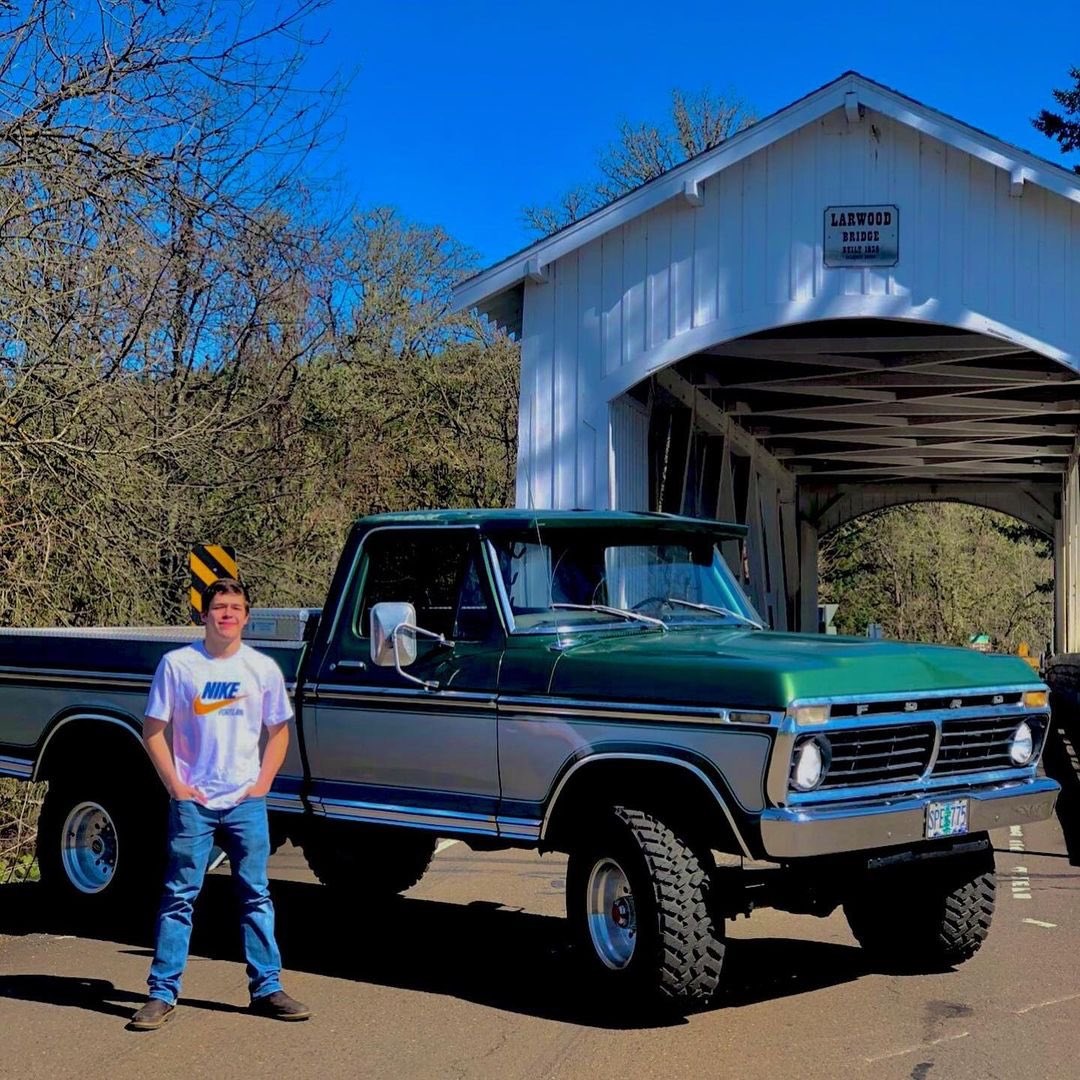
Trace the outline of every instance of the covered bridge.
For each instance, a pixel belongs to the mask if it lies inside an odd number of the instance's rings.
[[[775,628],[817,629],[817,537],[871,509],[920,500],[961,500],[1008,513],[1055,538],[1055,648],[1080,652],[1080,496],[1077,442],[1080,394],[1080,177],[854,73],[847,74],[609,205],[468,280],[455,293],[456,308],[476,308],[520,337],[522,358],[517,501],[522,506],[669,510],[744,522],[750,527],[745,559],[756,603]]]

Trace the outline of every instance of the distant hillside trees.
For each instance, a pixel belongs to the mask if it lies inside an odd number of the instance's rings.
[[[1013,651],[1023,641],[1038,655],[1053,638],[1053,564],[1050,540],[1005,515],[972,506],[936,503],[896,507],[861,517],[822,538],[819,559],[821,601],[839,604],[834,624],[841,633],[865,634],[868,623],[879,623],[888,637],[966,646],[972,633],[988,633],[996,650]]]

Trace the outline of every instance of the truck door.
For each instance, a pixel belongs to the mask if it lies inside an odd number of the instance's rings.
[[[308,747],[314,807],[330,816],[494,835],[499,794],[495,692],[499,661],[505,641],[474,529],[443,527],[374,529],[365,539],[314,690],[314,737]],[[428,690],[402,677],[394,668],[370,663],[370,608],[381,600],[413,603],[419,627],[446,635],[452,646],[419,637],[416,661],[407,668],[408,674],[437,686]]]

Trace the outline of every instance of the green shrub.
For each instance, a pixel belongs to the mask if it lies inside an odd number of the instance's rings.
[[[38,874],[35,853],[37,823],[46,790],[46,784],[30,784],[11,779],[0,778],[0,884],[37,880]]]

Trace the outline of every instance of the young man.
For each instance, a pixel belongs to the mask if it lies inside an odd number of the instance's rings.
[[[128,1025],[131,1030],[154,1030],[173,1017],[190,943],[193,904],[203,883],[215,834],[228,856],[241,910],[241,924],[252,1012],[282,1020],[306,1020],[311,1011],[285,993],[280,982],[281,959],[274,935],[274,912],[268,886],[269,833],[265,798],[286,756],[292,711],[281,672],[274,660],[242,643],[241,636],[251,608],[245,586],[233,579],[219,579],[204,594],[205,639],[165,654],[151,684],[142,741],[169,795],[168,864],[164,893],[157,921],[155,953],[148,980],[149,1001],[135,1013]],[[260,763],[259,745],[264,725],[269,732]],[[171,724],[171,748],[165,734]]]

